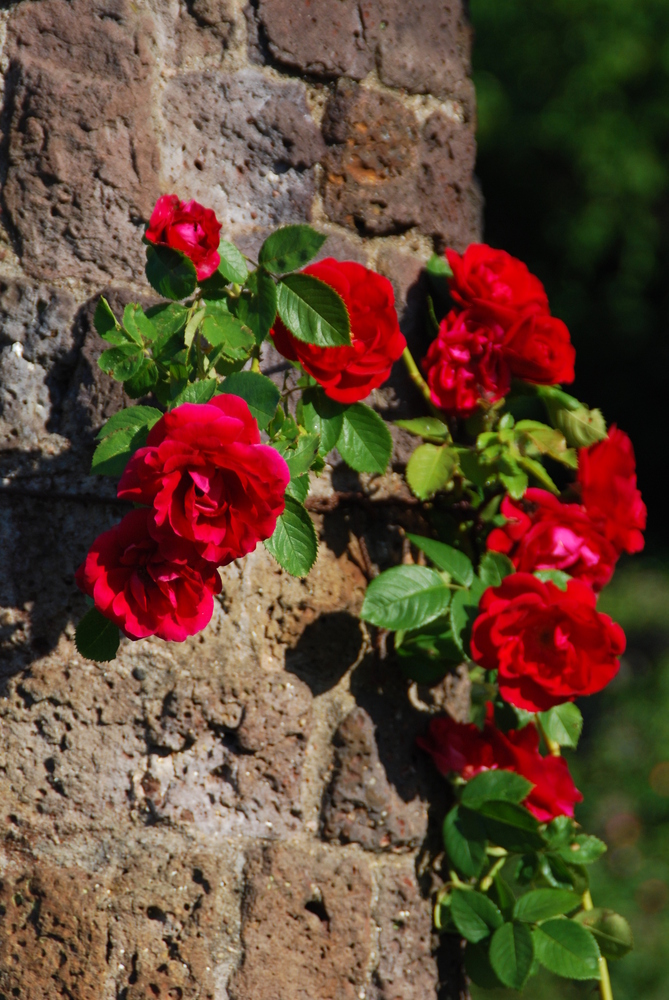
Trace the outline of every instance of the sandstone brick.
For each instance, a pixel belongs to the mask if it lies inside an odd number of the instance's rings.
[[[308,74],[326,77],[346,76],[355,79],[362,79],[374,66],[374,55],[366,43],[359,5],[348,0],[334,4],[329,0],[259,0],[247,8],[247,16],[257,32],[261,58],[263,43],[276,62]]]
[[[340,81],[326,108],[322,131],[329,148],[323,160],[323,186],[324,208],[329,218],[363,234],[386,235],[403,232],[414,227],[435,238],[439,244],[462,248],[475,238],[479,228],[476,198],[471,179],[475,153],[475,145],[471,125],[438,112],[429,117],[421,129],[415,114],[393,95],[370,90],[346,81]]]
[[[163,112],[167,128],[167,145],[164,156],[169,184],[214,208],[225,229],[232,232],[257,227],[267,227],[290,222],[309,221],[315,186],[313,167],[323,153],[322,137],[307,110],[304,85],[296,81],[280,83],[269,80],[258,71],[249,69],[235,74],[192,73],[174,79],[165,90]]]
[[[472,98],[468,76],[470,71],[469,56],[471,32],[461,0],[415,0],[410,4],[397,0],[361,0],[360,6],[367,43],[375,50],[379,75],[383,83],[389,86],[403,88],[411,92],[430,93],[439,96],[454,95]]]
[[[243,960],[229,987],[230,1000],[295,1000],[357,1000],[366,980],[371,947],[370,909],[372,890],[370,875],[364,860],[316,847],[308,849],[293,843],[251,849],[247,862],[242,910],[242,932]]]
[[[374,735],[374,727],[368,714],[362,708],[356,708],[343,720],[334,737],[335,752],[333,777],[323,804],[323,835],[326,839],[358,843],[366,849],[375,851],[405,849],[417,846],[424,838],[427,827],[427,805],[418,798],[405,803],[390,783],[380,762]]]
[[[142,270],[141,223],[147,219],[158,192],[158,153],[147,108],[151,105],[149,41],[152,23],[128,0],[45,0],[39,3],[21,3],[12,10],[8,27],[9,67],[6,80],[8,135],[8,164],[3,196],[10,225],[16,235],[23,267],[43,280],[62,275],[105,281],[105,276],[131,276]]]
[[[434,985],[438,978],[431,915],[423,899],[412,862],[408,861],[394,868],[384,867],[379,874],[379,892],[374,911],[374,919],[379,928],[378,950],[379,960],[374,976],[373,1000],[413,1000],[434,996]]]

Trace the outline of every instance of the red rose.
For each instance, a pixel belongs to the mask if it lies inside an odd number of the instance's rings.
[[[447,412],[464,417],[471,415],[481,400],[492,403],[503,397],[510,389],[510,372],[502,354],[501,346],[504,336],[502,327],[491,320],[487,320],[478,310],[451,311],[440,324],[438,336],[431,344],[423,363],[433,403]]]
[[[635,457],[632,444],[628,436],[614,425],[610,429],[607,438],[579,451],[578,481],[580,485],[582,501],[589,515],[603,533],[620,552],[634,553],[643,550],[644,540],[642,533],[646,526],[646,507],[637,486]]]
[[[531,574],[521,572],[509,576],[497,587],[486,589],[479,603],[481,613],[474,622],[471,644],[472,658],[486,669],[497,669],[500,694],[508,703],[534,712],[547,710],[558,704],[601,691],[619,670],[618,657],[625,649],[625,637],[622,629],[607,616],[595,610],[596,598],[592,589],[580,580],[570,580],[565,593],[551,582],[543,583]]]
[[[149,432],[147,446],[138,450],[129,461],[119,483],[118,497],[153,506],[154,534],[159,537],[172,533],[195,544],[203,559],[223,565],[254,550],[259,541],[271,536],[285,505],[284,495],[290,476],[286,462],[274,449],[261,443],[257,424],[244,400],[231,394],[221,394],[206,404],[183,404],[163,416]]]
[[[560,320],[545,313],[529,310],[519,316],[515,323],[508,328],[503,347],[504,356],[512,375],[533,383],[551,385],[559,383],[572,383],[575,377],[574,368],[575,350],[571,342],[568,327]]]
[[[326,258],[305,268],[303,273],[311,275],[333,288],[344,301],[350,317],[351,345],[337,348],[323,348],[305,343],[294,337],[277,316],[272,334],[276,348],[287,359],[300,362],[305,371],[314,377],[331,399],[346,404],[358,402],[388,379],[393,363],[400,358],[406,346],[406,341],[399,328],[392,286],[389,280],[357,263]]]
[[[481,732],[474,724],[457,723],[447,716],[432,719],[426,738],[417,740],[418,744],[430,754],[440,772],[445,775],[455,773],[468,780],[485,770],[500,769],[512,771],[521,775],[535,785],[522,804],[541,822],[546,822],[560,815],[574,816],[574,804],[581,801],[583,797],[574,784],[564,758],[551,756],[543,757],[539,752],[539,737],[536,727],[531,723],[521,730],[503,733],[495,727],[492,702],[487,704],[486,724]]]
[[[496,250],[485,244],[470,244],[462,256],[449,248],[445,251],[453,276],[448,282],[452,297],[463,307],[479,307],[486,315],[506,328],[515,321],[519,312],[529,309],[544,313],[548,313],[548,301],[543,285],[528,269],[524,263],[502,250]]]
[[[221,591],[220,575],[211,564],[201,559],[190,544],[173,536],[157,542],[150,533],[151,511],[143,509],[129,511],[120,523],[98,537],[91,547],[85,561],[77,570],[76,581],[80,589],[93,599],[100,612],[121,628],[131,640],[156,635],[166,640],[179,641],[202,630],[210,621],[213,610],[213,594]]]
[[[521,500],[515,501],[507,496],[502,501],[501,514],[508,519],[505,525],[492,531],[487,540],[488,549],[507,554],[518,571],[531,573],[538,570],[561,570],[588,583],[597,591],[611,579],[619,553],[596,527],[584,507],[577,504],[565,504],[546,490],[529,488]]]
[[[195,264],[198,281],[202,281],[211,276],[220,264],[220,256],[217,251],[220,241],[220,225],[213,210],[205,208],[195,201],[181,202],[176,195],[163,195],[157,200],[145,234],[146,239],[155,244],[168,246],[185,254]]]

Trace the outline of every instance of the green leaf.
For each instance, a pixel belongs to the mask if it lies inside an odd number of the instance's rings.
[[[350,345],[350,321],[347,309],[342,299],[331,287],[313,276],[298,273],[285,276],[279,283],[277,304],[278,312],[285,326],[301,341],[321,347],[337,347]]]
[[[148,309],[145,314],[154,329],[154,340],[164,341],[183,330],[188,316],[188,309],[179,303],[173,302],[159,304]]]
[[[482,772],[469,781],[463,789],[461,803],[471,809],[476,810],[485,803],[491,801],[500,801],[520,803],[528,796],[534,786],[532,782],[514,772],[494,769]]]
[[[523,923],[504,923],[494,932],[490,947],[490,960],[492,968],[497,976],[503,984],[512,989],[521,990],[530,973],[534,957],[534,946],[531,932]]]
[[[342,428],[336,446],[343,460],[356,472],[369,473],[384,473],[389,463],[392,452],[392,439],[386,424],[376,412],[362,403],[356,403],[345,408],[342,414]]]
[[[241,284],[245,282],[248,276],[248,268],[244,257],[235,245],[225,240],[221,240],[218,249],[221,260],[218,269],[218,271],[226,281]]]
[[[634,945],[632,930],[628,922],[620,915],[609,909],[596,908],[578,913],[573,919],[588,929],[597,942],[602,956],[607,959],[612,960],[620,959],[630,952]]]
[[[146,277],[153,288],[163,297],[174,300],[182,300],[193,294],[197,285],[197,278],[195,265],[185,254],[165,246],[146,245]]]
[[[456,806],[450,810],[445,818],[443,826],[443,839],[445,848],[452,865],[466,878],[478,877],[482,871],[486,856],[487,839],[482,821],[476,814]]]
[[[97,439],[100,440],[120,430],[132,428],[136,430],[142,427],[149,429],[159,420],[162,415],[161,411],[154,407],[136,405],[119,411],[110,418],[97,433]]]
[[[477,813],[482,816],[488,839],[493,843],[515,853],[520,853],[540,849],[545,846],[545,841],[540,832],[538,822],[530,812],[517,803],[502,801],[488,801],[477,807]]]
[[[470,586],[474,577],[473,566],[470,559],[462,552],[441,542],[429,538],[408,533],[407,536],[414,545],[426,554],[431,561],[441,570],[448,573],[459,583],[466,587]]]
[[[310,489],[309,476],[306,474],[290,480],[286,491],[286,495],[291,497],[303,505],[307,497]]]
[[[105,298],[101,296],[97,303],[93,319],[94,325],[96,330],[101,337],[111,343],[120,344],[128,341],[121,330],[112,310]]]
[[[144,357],[137,345],[131,344],[113,347],[103,352],[98,359],[98,366],[117,381],[124,381],[130,378],[141,369]]]
[[[311,260],[318,252],[328,237],[307,225],[290,225],[280,228],[270,235],[263,244],[259,252],[258,263],[272,273],[283,274],[301,268]]]
[[[105,436],[97,447],[92,458],[91,470],[92,474],[105,475],[118,478],[123,472],[130,456],[139,448],[145,445],[149,427],[145,425],[140,427],[130,426]]]
[[[451,594],[438,573],[426,567],[402,565],[391,568],[372,580],[367,589],[361,612],[361,618],[375,625],[392,630],[418,628],[443,614],[448,606]]]
[[[234,360],[239,360],[247,358],[255,345],[255,338],[252,330],[244,324],[236,317],[222,310],[213,310],[213,304],[209,302],[206,315],[202,323],[202,333],[211,347],[221,347],[223,355]]]
[[[129,379],[125,380],[124,385],[124,390],[129,397],[134,399],[139,398],[147,394],[155,386],[159,379],[159,371],[157,366],[154,361],[145,358],[139,370]]]
[[[566,591],[568,582],[572,579],[569,574],[559,570],[540,570],[534,572],[534,575],[543,582],[553,582],[561,591]]]
[[[314,525],[306,509],[296,500],[287,496],[284,513],[278,518],[276,528],[272,536],[264,542],[265,547],[283,568],[293,576],[305,577],[313,565],[317,557],[318,543]]]
[[[400,667],[405,675],[418,682],[431,684],[442,678],[451,665],[461,663],[462,655],[454,640],[450,623],[450,617],[446,615],[437,619],[420,629],[397,632],[395,639],[395,651],[400,661]]]
[[[479,605],[480,595],[472,590],[455,591],[451,607],[451,617],[454,639],[461,649],[465,652],[465,643],[468,638],[473,623],[479,614]]]
[[[306,430],[319,435],[320,439],[319,453],[326,455],[335,447],[342,431],[344,407],[340,404],[328,398],[320,387],[310,387],[303,392],[302,399],[302,416]]]
[[[433,417],[422,417],[408,420],[399,420],[395,421],[395,425],[417,436],[427,439],[433,439],[438,442],[450,440],[450,433],[447,425],[438,419]]]
[[[296,478],[306,473],[311,468],[318,451],[319,439],[317,434],[307,434],[299,435],[295,447],[290,447],[291,442],[283,441],[274,442],[274,446],[285,459],[291,473],[291,478]]]
[[[548,738],[562,746],[576,748],[583,728],[583,718],[579,709],[574,703],[566,702],[538,715],[543,730]]]
[[[564,435],[569,445],[576,448],[587,447],[607,437],[606,423],[599,409],[590,410],[573,397],[554,387],[545,386],[539,390],[539,394],[544,400],[551,421]]]
[[[517,472],[509,473],[500,472],[499,477],[500,481],[513,499],[521,499],[527,490],[529,483],[528,476],[519,469]]]
[[[527,472],[534,476],[546,490],[547,490],[558,496],[560,491],[542,464],[538,461],[526,456],[518,458],[518,464]]]
[[[534,932],[534,940],[537,958],[549,971],[568,979],[584,980],[600,978],[599,965],[600,952],[594,937],[584,927],[573,921],[559,918],[542,923]]]
[[[262,269],[251,274],[247,282],[248,293],[244,293],[236,302],[235,311],[238,318],[253,331],[257,346],[261,345],[269,333],[275,321],[277,310],[277,288],[272,277]]]
[[[487,587],[494,587],[499,586],[505,577],[514,573],[515,569],[510,559],[505,555],[501,553],[492,551],[487,551],[481,560],[479,567],[479,576],[483,584]]]
[[[453,273],[446,257],[433,253],[426,263],[426,269],[429,276],[444,279],[452,278]]]
[[[504,920],[511,920],[515,901],[515,896],[510,886],[498,872],[494,877],[490,892],[491,897],[504,916]]]
[[[489,942],[474,944],[468,944],[465,951],[464,961],[465,971],[474,984],[486,990],[490,990],[503,987],[503,985],[493,970],[490,962],[489,951]]]
[[[413,493],[421,500],[426,500],[430,498],[451,480],[457,464],[457,457],[448,446],[425,443],[416,448],[410,458],[406,468],[406,479]]]
[[[130,338],[140,347],[143,347],[144,339],[151,340],[155,337],[155,330],[150,320],[146,315],[141,305],[134,303],[130,303],[125,308],[123,318],[123,325]]]
[[[77,626],[75,636],[76,648],[81,655],[88,659],[100,662],[107,662],[114,659],[118,650],[120,638],[118,626],[110,621],[99,612],[94,606],[86,613]]]
[[[466,890],[455,888],[451,896],[451,917],[456,927],[462,936],[472,943],[476,943],[486,938],[503,923],[503,917],[499,910],[487,896],[475,890]]]
[[[218,383],[213,379],[208,379],[188,384],[177,396],[173,401],[170,408],[172,409],[184,403],[194,403],[201,404],[209,402],[214,396]]]
[[[579,908],[581,904],[581,897],[577,894],[567,890],[551,888],[540,888],[528,892],[517,900],[514,909],[514,918],[524,922],[533,923],[571,912]]]
[[[572,840],[571,844],[559,846],[556,850],[560,857],[570,864],[587,865],[597,861],[607,850],[607,845],[597,837],[584,834],[577,834]]]
[[[246,401],[261,430],[266,429],[274,415],[280,399],[280,391],[270,379],[265,376],[253,371],[244,371],[230,374],[218,389],[218,393],[227,393],[239,396]]]

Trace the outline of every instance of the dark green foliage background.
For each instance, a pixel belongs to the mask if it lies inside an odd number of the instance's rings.
[[[669,771],[656,766],[669,759],[669,571],[666,561],[652,557],[669,543],[662,432],[669,379],[669,1],[656,0],[470,0],[475,31],[474,64],[480,114],[478,172],[486,199],[485,240],[520,256],[545,282],[554,312],[568,323],[577,349],[577,379],[573,393],[602,411],[632,436],[638,457],[639,483],[650,510],[647,554],[622,566],[599,606],[622,623],[629,640],[620,677],[601,695],[580,704],[585,716],[584,738],[569,763],[586,800],[578,815],[588,830],[609,842],[609,854],[591,869],[596,905],[613,907],[631,920],[637,944],[631,956],[611,966],[615,1000],[665,1000],[669,990]],[[542,973],[524,988],[525,1000],[574,1000],[598,995],[593,983],[571,984]],[[495,996],[478,990],[477,998]]]
[[[474,65],[479,107],[479,153],[477,170],[486,200],[485,239],[523,258],[546,284],[553,311],[568,323],[577,351],[575,394],[600,409],[633,437],[638,458],[640,486],[648,502],[650,535],[669,541],[669,523],[663,515],[662,465],[657,469],[669,369],[669,2],[660,0],[471,0],[471,14],[475,28]]]

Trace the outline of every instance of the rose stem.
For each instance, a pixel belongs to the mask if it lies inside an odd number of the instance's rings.
[[[600,980],[599,984],[601,1000],[613,1000],[613,995],[608,966],[606,959],[600,956],[599,961]],[[589,890],[586,890],[582,897],[583,908],[587,911],[594,909],[592,898]]]
[[[428,403],[431,404],[431,395],[429,387],[423,378],[407,346],[403,353],[402,358],[411,379]]]

